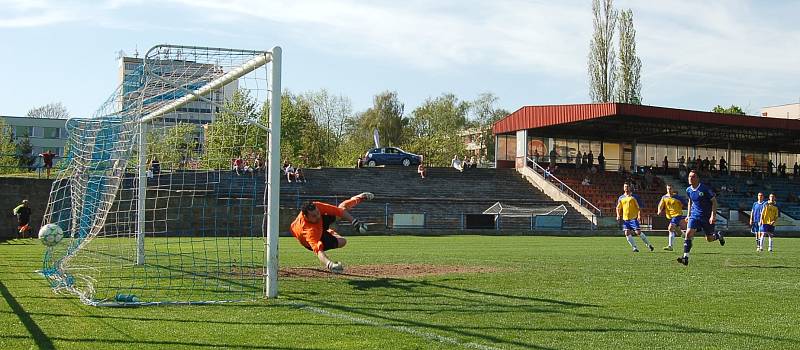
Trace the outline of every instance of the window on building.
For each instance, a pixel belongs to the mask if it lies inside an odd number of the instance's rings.
[[[13,129],[13,136],[15,139],[22,138],[30,137],[31,135],[30,127],[24,126],[15,126]]]
[[[497,135],[497,160],[512,160],[512,161],[516,159],[516,135]]]
[[[56,139],[60,138],[60,128],[54,127],[56,128],[50,127],[44,127],[43,130],[43,137],[49,139]]]

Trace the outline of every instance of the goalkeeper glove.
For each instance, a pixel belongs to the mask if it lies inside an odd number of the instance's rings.
[[[338,274],[344,273],[343,272],[344,268],[342,264],[339,262],[328,261],[326,265],[326,268],[333,273]]]
[[[367,231],[367,227],[365,223],[362,222],[358,219],[354,219],[351,224],[356,232],[360,233],[364,233]]]

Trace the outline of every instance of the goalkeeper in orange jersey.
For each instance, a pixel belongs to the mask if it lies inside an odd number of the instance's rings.
[[[344,272],[344,266],[339,262],[335,262],[329,259],[324,251],[345,247],[347,240],[329,227],[339,218],[343,218],[351,223],[355,232],[366,233],[366,224],[353,217],[348,211],[351,208],[365,200],[371,200],[375,196],[369,192],[365,192],[344,201],[337,206],[317,201],[309,201],[302,206],[301,211],[290,227],[290,231],[305,248],[314,252],[322,264],[330,271],[337,274]]]

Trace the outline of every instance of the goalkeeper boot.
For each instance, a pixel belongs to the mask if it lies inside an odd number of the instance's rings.
[[[365,200],[370,200],[374,199],[374,194],[370,192],[364,192],[358,195],[358,197],[360,197],[364,199]]]

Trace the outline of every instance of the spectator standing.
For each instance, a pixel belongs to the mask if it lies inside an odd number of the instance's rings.
[[[53,159],[55,158],[55,154],[50,150],[48,150],[44,153],[40,154],[42,158],[44,163],[44,167],[46,170],[46,176],[49,180],[50,177],[51,169],[53,166]]]
[[[535,149],[533,155],[533,160],[535,163],[539,163],[540,157],[540,153],[539,155],[538,149]]]
[[[800,166],[796,161],[793,168],[793,175],[797,177],[800,172]]]
[[[598,157],[598,164],[601,171],[605,170],[605,158],[603,153],[602,150],[601,151]]]
[[[591,150],[590,150],[587,156],[587,167],[590,168],[594,165],[594,156]]]
[[[578,151],[576,155],[575,161],[575,165],[576,169],[578,169],[582,168],[582,155],[580,151]]]
[[[724,158],[724,155],[719,161],[719,167],[720,171],[725,172],[727,171],[727,163]]]
[[[668,171],[669,164],[668,157],[665,155],[663,160],[662,161],[663,171],[665,175]]]

